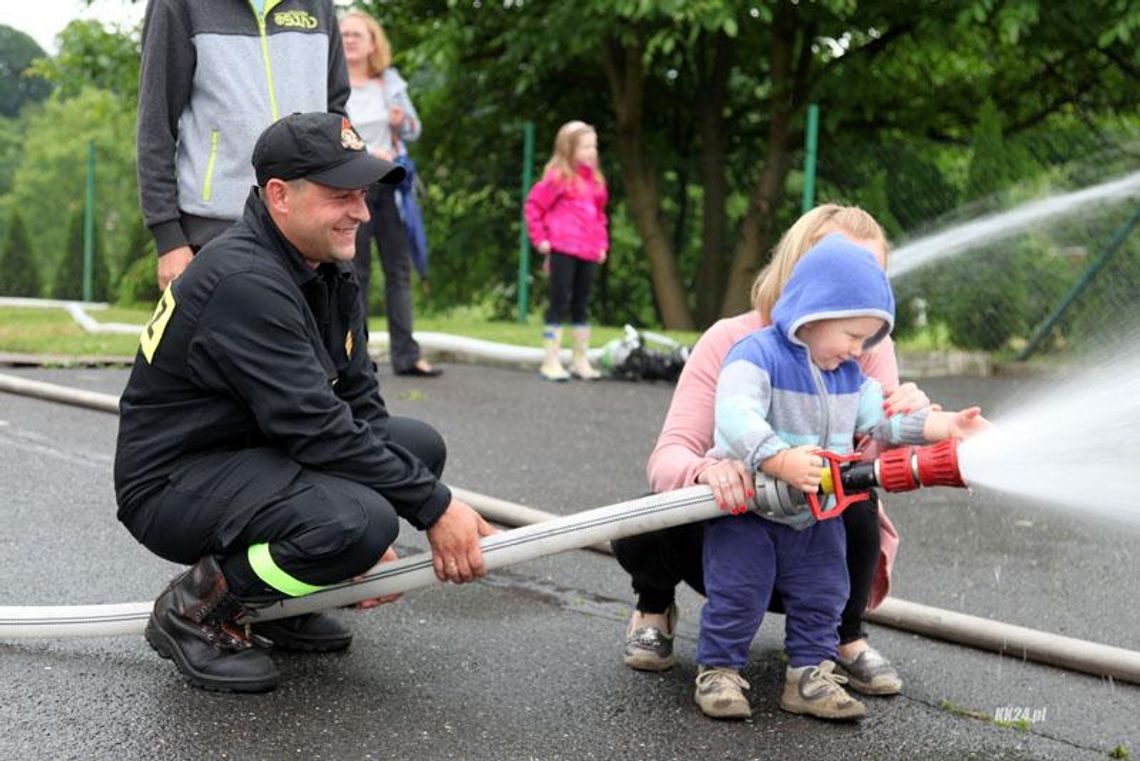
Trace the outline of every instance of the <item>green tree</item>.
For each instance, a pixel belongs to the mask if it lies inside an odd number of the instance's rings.
[[[83,298],[85,245],[84,228],[85,212],[81,206],[70,212],[67,230],[67,243],[62,256],[58,262],[53,281],[52,298],[77,300]],[[92,300],[97,301],[104,301],[108,299],[109,281],[103,249],[103,237],[99,226],[95,226],[95,233],[93,243],[93,259]]]
[[[24,297],[39,297],[41,292],[38,266],[22,216],[14,211],[10,217],[0,254],[0,294]]]
[[[1032,174],[1036,168],[1031,166],[1032,160],[1020,145],[1005,140],[1002,115],[992,100],[987,99],[980,108],[972,145],[972,153],[968,171],[965,193],[965,201],[975,200],[1007,188],[1018,180]]]
[[[67,98],[76,97],[84,88],[94,88],[119,94],[125,104],[137,101],[140,61],[140,30],[136,28],[121,29],[109,28],[95,20],[74,20],[67,25],[59,36],[60,52],[53,58],[41,58],[33,65],[33,71],[45,80],[57,86],[62,97]]]
[[[11,192],[4,200],[5,209],[19,208],[28,224],[34,247],[46,261],[56,261],[68,245],[67,220],[84,206],[88,140],[95,143],[96,227],[107,248],[112,277],[123,271],[129,253],[126,249],[139,222],[138,200],[134,150],[135,110],[109,91],[87,89],[70,99],[54,98],[30,116],[25,124],[20,163],[15,173]]]
[[[47,97],[51,90],[51,85],[41,77],[31,75],[29,69],[33,61],[46,55],[42,48],[28,35],[9,26],[0,25],[0,116],[15,117],[26,103],[40,101]]]
[[[800,163],[805,107],[817,101],[823,110],[821,144],[824,155],[879,140],[935,146],[927,150],[968,150],[977,120],[977,106],[988,93],[1004,118],[1006,137],[1040,128],[1058,115],[1132,113],[1140,91],[1131,85],[1137,68],[1136,47],[1129,42],[1140,18],[1137,4],[1103,0],[1080,4],[1011,0],[976,0],[956,4],[899,3],[886,0],[751,3],[735,0],[641,2],[637,0],[553,0],[547,3],[449,4],[420,0],[398,3],[366,2],[395,34],[399,63],[412,79],[426,127],[420,163],[452,192],[476,193],[480,184],[504,189],[517,186],[520,122],[535,119],[543,147],[563,120],[582,117],[597,125],[615,202],[627,208],[651,274],[657,308],[666,326],[684,328],[746,309],[748,289],[782,227],[796,212],[798,198],[788,192],[792,168]],[[507,231],[516,224],[517,207],[510,203],[479,207],[484,228]],[[837,186],[851,197],[876,180],[871,169]],[[893,207],[908,201],[887,176],[887,192],[896,219],[914,219]],[[462,130],[431,129],[445,124],[464,124]],[[921,155],[921,166],[937,166],[939,161]]]
[[[13,177],[20,160],[20,153],[22,146],[22,139],[19,120],[0,117],[0,198],[11,191]]]

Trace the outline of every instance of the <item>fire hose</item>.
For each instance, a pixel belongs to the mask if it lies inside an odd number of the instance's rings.
[[[524,527],[485,538],[482,545],[488,570],[512,563],[581,547],[597,548],[600,542],[722,515],[707,487],[694,487],[562,517],[458,488],[452,491],[493,522]],[[1081,672],[1140,684],[1140,653],[893,598],[866,614],[868,620],[885,626]],[[133,603],[42,607],[0,606],[0,639],[43,637],[98,637],[141,633],[153,605],[151,601]],[[282,617],[313,610],[430,585],[436,579],[427,558],[411,557],[375,569],[359,581],[340,584],[308,597],[283,601],[277,608],[260,611],[261,618]],[[839,478],[845,497],[849,487],[854,495],[872,479],[888,491],[903,491],[908,483],[930,485],[941,477],[959,476],[956,463],[939,463],[929,448],[921,449],[932,456],[920,458],[914,449],[891,450],[873,463],[846,464],[829,460],[825,480],[836,477],[832,465],[850,474]],[[0,391],[114,413],[118,412],[118,399],[111,395],[84,391],[0,373]],[[787,500],[808,499],[777,484],[765,485],[764,492],[787,490]]]
[[[487,570],[601,542],[726,515],[715,502],[708,487],[699,486],[602,507],[496,534],[482,540],[481,545]],[[850,457],[824,452],[829,462],[820,492],[836,496],[835,507],[824,510],[817,494],[807,495],[773,479],[758,479],[754,510],[761,514],[791,514],[809,509],[820,519],[833,519],[849,506],[869,495],[848,492],[849,488],[866,489],[889,482],[895,490],[910,490],[926,484],[963,485],[958,474],[955,442],[949,441],[929,447],[912,447],[891,451],[896,455],[869,463],[854,462]],[[84,637],[142,633],[152,602],[112,605],[23,607],[0,607],[0,639],[43,637]],[[255,609],[252,615],[259,620],[270,620],[348,605],[364,600],[427,586],[436,581],[430,554],[425,553],[375,567],[363,577],[331,585],[305,596],[285,599]]]

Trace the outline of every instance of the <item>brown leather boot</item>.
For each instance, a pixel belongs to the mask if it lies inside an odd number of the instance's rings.
[[[235,622],[246,610],[245,606],[229,592],[227,582],[215,557],[208,556],[172,581],[156,602],[145,631],[146,640],[162,657],[171,659],[192,684],[205,689],[229,692],[261,692],[271,690],[277,685],[278,671],[269,656],[253,647],[245,628]]]

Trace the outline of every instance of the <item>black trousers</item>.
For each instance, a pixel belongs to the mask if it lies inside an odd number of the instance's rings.
[[[365,316],[368,315],[372,250],[372,240],[376,239],[385,283],[385,305],[389,334],[389,349],[391,365],[396,372],[410,370],[421,357],[420,347],[413,337],[413,325],[411,279],[411,264],[408,243],[395,201],[394,191],[391,187],[377,185],[369,190],[367,198],[371,220],[358,228],[354,261],[354,268],[360,285]]]
[[[593,280],[598,266],[596,262],[591,262],[572,256],[552,251],[550,265],[550,304],[544,316],[545,324],[563,324],[568,315],[572,324],[585,325],[588,321],[588,309]]]
[[[637,609],[647,613],[663,613],[674,602],[676,584],[684,582],[701,595],[705,595],[702,560],[704,523],[698,522],[616,540],[612,544],[618,562],[631,576],[633,589],[638,596]],[[850,584],[850,595],[842,613],[839,631],[841,644],[864,638],[863,615],[869,599],[880,550],[877,495],[873,494],[871,500],[854,504],[842,514],[847,544],[847,561]],[[784,604],[775,591],[768,610],[782,614]]]
[[[246,556],[249,546],[268,542],[273,562],[290,576],[308,584],[320,586],[350,579],[370,569],[399,534],[398,518],[394,508],[379,492],[355,482],[302,467],[278,449],[259,448],[205,455],[190,462],[172,476],[166,488],[137,509],[127,526],[139,541],[158,556],[173,562],[189,565],[207,555],[217,555],[232,592],[243,598],[278,599],[286,596],[264,583],[253,571]],[[425,463],[438,477],[442,475],[447,449],[440,435],[427,424],[407,418],[390,418],[391,439]]]

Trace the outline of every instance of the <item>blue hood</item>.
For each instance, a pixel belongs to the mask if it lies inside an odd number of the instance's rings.
[[[826,319],[871,316],[885,320],[884,328],[866,343],[866,349],[881,340],[892,330],[894,317],[894,298],[885,272],[871,252],[851,242],[841,234],[833,234],[826,237],[809,250],[796,265],[788,282],[772,310],[773,323],[780,333],[794,344],[804,345],[794,334],[805,323]]]

